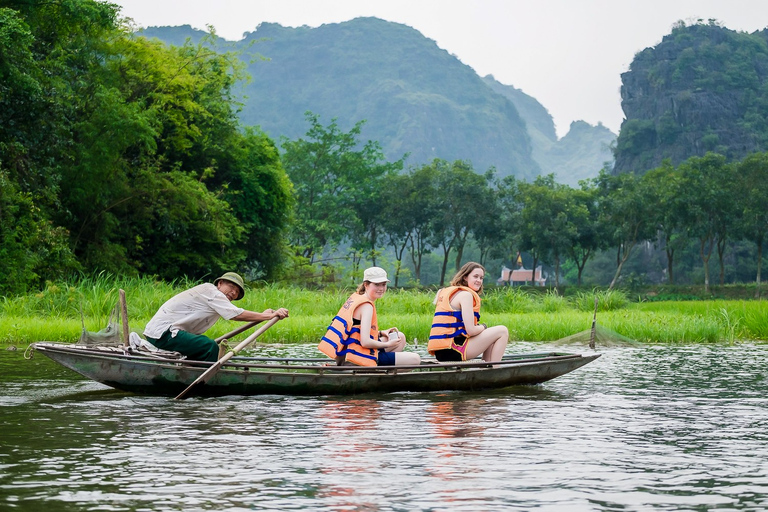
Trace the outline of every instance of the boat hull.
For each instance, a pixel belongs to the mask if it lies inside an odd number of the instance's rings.
[[[261,359],[262,363],[254,363],[255,358],[233,359],[231,363],[221,368],[207,383],[196,386],[191,394],[200,396],[251,395],[276,394],[315,396],[320,395],[352,395],[366,393],[456,391],[471,391],[504,388],[509,386],[542,383],[575,370],[597,358],[600,354],[588,355],[550,353],[514,356],[493,367],[481,362],[471,362],[448,365],[429,363],[414,367],[382,367],[372,368],[328,366],[319,362],[308,364],[301,362],[315,360]],[[169,360],[125,354],[119,351],[105,351],[48,343],[35,343],[34,349],[60,364],[90,379],[120,390],[152,395],[175,396],[184,390],[209,367],[210,363],[176,360]]]

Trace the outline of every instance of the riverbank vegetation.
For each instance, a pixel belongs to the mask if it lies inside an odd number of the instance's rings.
[[[0,14],[0,94],[0,296],[23,296],[85,272],[176,280],[186,276],[195,281],[235,269],[251,280],[261,279],[298,286],[351,283],[369,263],[387,266],[395,286],[442,285],[467,259],[475,259],[489,268],[489,280],[503,266],[543,267],[547,285],[603,285],[614,288],[653,283],[703,284],[707,293],[714,284],[755,282],[755,296],[759,298],[764,241],[768,230],[768,215],[764,206],[768,176],[768,153],[755,153],[736,163],[715,152],[674,165],[613,176],[607,169],[578,189],[557,183],[551,174],[527,182],[473,167],[470,161],[438,158],[404,170],[403,159],[387,161],[378,142],[361,140],[364,120],[344,124],[307,112],[307,136],[277,144],[259,129],[240,124],[238,85],[245,77],[242,56],[217,47],[215,33],[199,43],[171,46],[136,35],[113,4],[79,0],[51,3],[9,2]],[[662,254],[663,260],[631,266],[637,254]]]
[[[511,287],[489,287],[483,297],[483,321],[489,324],[503,324],[509,326],[512,340],[552,342],[590,328],[597,297],[599,324],[629,339],[645,343],[703,343],[755,341],[768,341],[768,302],[747,300],[669,301],[632,301],[626,293],[616,290],[571,290],[568,295]],[[0,343],[22,347],[33,341],[74,342],[80,337],[83,321],[86,330],[97,331],[106,326],[121,288],[126,291],[130,329],[139,333],[165,299],[197,283],[185,279],[170,283],[146,278],[115,278],[102,275],[70,283],[50,284],[39,293],[2,299],[0,303]],[[353,288],[331,288],[317,290],[264,284],[250,288],[238,305],[251,311],[287,306],[292,317],[275,325],[262,338],[262,342],[301,343],[319,340],[331,319]],[[377,305],[381,325],[394,325],[422,343],[426,341],[433,312],[434,288],[417,289],[391,289]],[[221,320],[210,332],[214,337],[231,331],[240,324]]]

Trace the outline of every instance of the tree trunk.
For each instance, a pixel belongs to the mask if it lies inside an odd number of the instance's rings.
[[[484,245],[480,248],[480,260],[479,262],[484,268],[490,248],[488,246]]]
[[[712,246],[712,238],[700,238],[700,255],[703,262],[705,285],[705,293],[710,293],[710,280],[709,267],[708,263],[711,256]],[[709,248],[705,257],[704,248],[707,242],[709,240]]]
[[[617,265],[617,269],[615,274],[609,286],[609,290],[613,290],[613,289],[617,282],[620,276],[623,264],[623,260]]]
[[[668,274],[669,284],[674,284],[673,266],[674,254],[675,250],[670,247],[670,236],[666,236],[665,241],[665,250],[668,260]]]
[[[592,251],[591,249],[585,251],[578,257],[575,252],[572,252],[573,261],[576,265],[578,270],[577,283],[578,286],[581,286],[582,282],[582,274],[588,260]]]
[[[359,270],[363,255],[362,253],[354,250],[351,253],[351,257],[353,265],[352,266],[353,275],[357,275]]]
[[[674,284],[673,264],[674,254],[674,250],[667,250],[666,253],[667,253],[668,263],[668,272],[669,284]]]
[[[616,272],[609,286],[609,290],[612,290],[618,281],[620,276],[623,265],[628,259],[633,249],[635,244],[628,245],[621,243],[617,251],[617,259],[618,263]]]
[[[372,266],[377,266],[376,261],[376,242],[378,238],[377,232],[375,225],[371,229],[370,248],[370,252],[371,256]]]
[[[447,270],[447,264],[449,257],[450,251],[450,247],[446,250],[444,246],[444,256],[441,271],[440,283],[440,287],[444,286],[445,279],[445,275]]]
[[[463,255],[464,244],[462,242],[456,249],[455,270],[457,273],[460,268]]]
[[[403,254],[406,248],[408,243],[409,237],[406,237],[401,247],[396,244],[392,244],[395,251],[396,259],[396,265],[394,285],[396,287],[398,287],[399,280],[399,276],[402,266],[402,260]]]
[[[422,259],[422,254],[420,244],[413,236],[411,239],[411,244],[410,254],[414,268],[414,274],[417,281],[420,282],[420,275]]]
[[[757,264],[756,285],[755,298],[759,300],[761,293],[761,269],[762,257],[763,241],[761,237],[757,242],[758,252]]]
[[[718,238],[717,247],[719,259],[720,271],[720,286],[724,285],[724,261],[723,257],[726,246],[726,241],[724,237],[722,240]]]

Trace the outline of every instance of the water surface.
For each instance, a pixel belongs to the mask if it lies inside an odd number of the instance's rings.
[[[0,510],[58,511],[213,510],[538,510],[542,511],[689,510],[765,510],[768,506],[768,385],[764,379],[768,347],[760,345],[607,348],[596,362],[545,384],[479,393],[406,393],[345,397],[287,397],[281,396],[172,399],[126,394],[86,380],[38,355],[26,362],[19,352],[0,352]],[[538,344],[511,345],[509,353],[551,349]],[[313,346],[292,349],[294,355],[314,355]],[[582,347],[568,347],[573,351],[589,352]]]

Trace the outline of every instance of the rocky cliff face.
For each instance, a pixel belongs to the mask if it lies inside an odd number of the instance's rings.
[[[659,166],[664,159],[670,159],[674,166],[692,156],[701,156],[710,151],[721,153],[731,160],[739,160],[749,153],[768,149],[768,58],[767,31],[750,34],[735,32],[712,23],[687,26],[680,23],[658,46],[646,49],[637,54],[628,71],[622,75],[621,97],[625,118],[616,144],[614,173],[632,172],[640,174]]]

